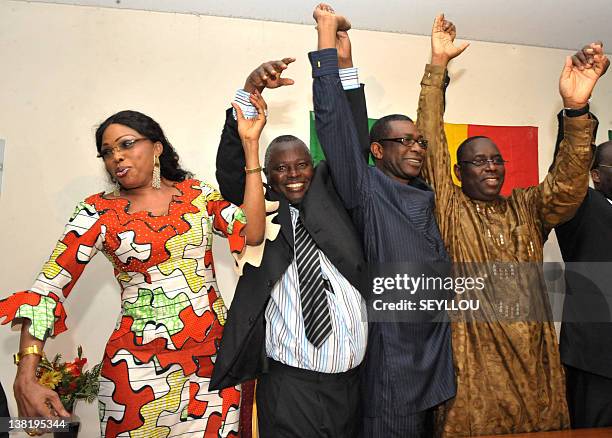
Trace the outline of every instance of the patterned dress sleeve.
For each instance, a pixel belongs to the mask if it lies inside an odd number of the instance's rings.
[[[18,318],[26,318],[32,321],[29,330],[32,336],[43,341],[50,336],[55,336],[67,329],[65,322],[66,316],[63,303],[68,296],[87,264],[102,247],[104,238],[104,230],[99,220],[100,216],[94,207],[86,202],[80,202],[77,206],[54,250],[33,285],[29,290],[16,293],[0,302],[0,318],[6,318],[1,324],[5,324]]]
[[[206,198],[207,215],[211,218],[213,232],[228,239],[232,254],[237,254],[242,252],[246,245],[246,237],[240,233],[246,224],[246,216],[241,208],[222,198],[221,194],[215,188],[203,182],[201,187]]]

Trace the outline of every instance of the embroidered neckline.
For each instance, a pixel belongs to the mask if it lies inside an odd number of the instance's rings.
[[[199,186],[199,181],[195,179],[187,179],[183,181],[175,183],[174,186],[180,193],[173,195],[168,205],[166,213],[161,215],[156,215],[147,210],[142,210],[130,212],[131,201],[123,197],[109,199],[104,197],[105,191],[94,196],[94,203],[96,199],[100,201],[99,205],[100,209],[105,210],[110,208],[130,219],[137,218],[141,219],[146,218],[154,220],[164,219],[175,215],[177,212],[184,213],[185,208],[188,209],[192,202],[201,192],[201,190],[197,190],[192,186]]]

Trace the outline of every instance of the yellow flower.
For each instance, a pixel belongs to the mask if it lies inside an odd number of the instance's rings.
[[[60,383],[62,379],[62,374],[58,371],[52,371],[46,370],[48,371],[44,371],[39,380],[39,383],[51,389],[53,389]]]

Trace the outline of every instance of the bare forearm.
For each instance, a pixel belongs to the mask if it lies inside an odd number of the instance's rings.
[[[318,43],[318,50],[330,48],[336,48],[336,33],[338,28],[336,18],[333,16],[326,16],[320,18],[317,23]]]
[[[265,230],[265,204],[261,172],[246,173],[244,203],[242,207],[247,219],[247,224],[245,228],[245,236],[248,245],[258,245],[263,241]],[[258,142],[245,146],[246,169],[254,169],[260,167],[258,152]]]
[[[63,406],[56,392],[38,383],[36,376],[36,370],[41,358],[35,354],[29,354],[22,357],[19,362],[18,368],[13,387],[19,415],[26,417],[53,417],[58,415],[66,418],[70,415]],[[32,336],[29,332],[30,320],[24,320],[21,331],[20,346],[20,351],[27,347],[34,345],[38,346],[41,352],[45,342]]]
[[[432,54],[431,63],[431,65],[436,65],[445,68],[447,67],[449,60],[448,56],[444,55],[436,54]]]
[[[19,363],[15,380],[34,380],[37,366],[40,361],[40,357],[35,354],[30,354],[22,357]],[[42,351],[44,346],[44,342],[34,337],[30,334],[29,329],[31,322],[29,319],[24,319],[21,330],[19,349],[20,353],[22,351],[27,347],[34,345],[38,347],[39,351]]]

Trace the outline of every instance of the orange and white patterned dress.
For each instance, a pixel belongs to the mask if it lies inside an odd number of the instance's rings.
[[[181,194],[174,197],[165,216],[154,216],[145,211],[130,213],[127,199],[106,199],[102,193],[91,196],[79,203],[54,251],[34,284],[29,290],[17,293],[0,302],[0,317],[6,317],[5,324],[16,318],[31,319],[30,334],[42,340],[66,331],[64,303],[87,264],[98,251],[102,251],[111,262],[121,290],[121,312],[115,328],[106,346],[100,380],[99,404],[102,437],[238,437],[240,388],[236,387],[210,392],[208,387],[216,353],[223,331],[226,309],[217,287],[212,255],[212,233],[227,236],[232,253],[242,252],[246,241],[240,233],[247,221],[240,208],[222,199],[216,189],[193,178],[176,184]]]

